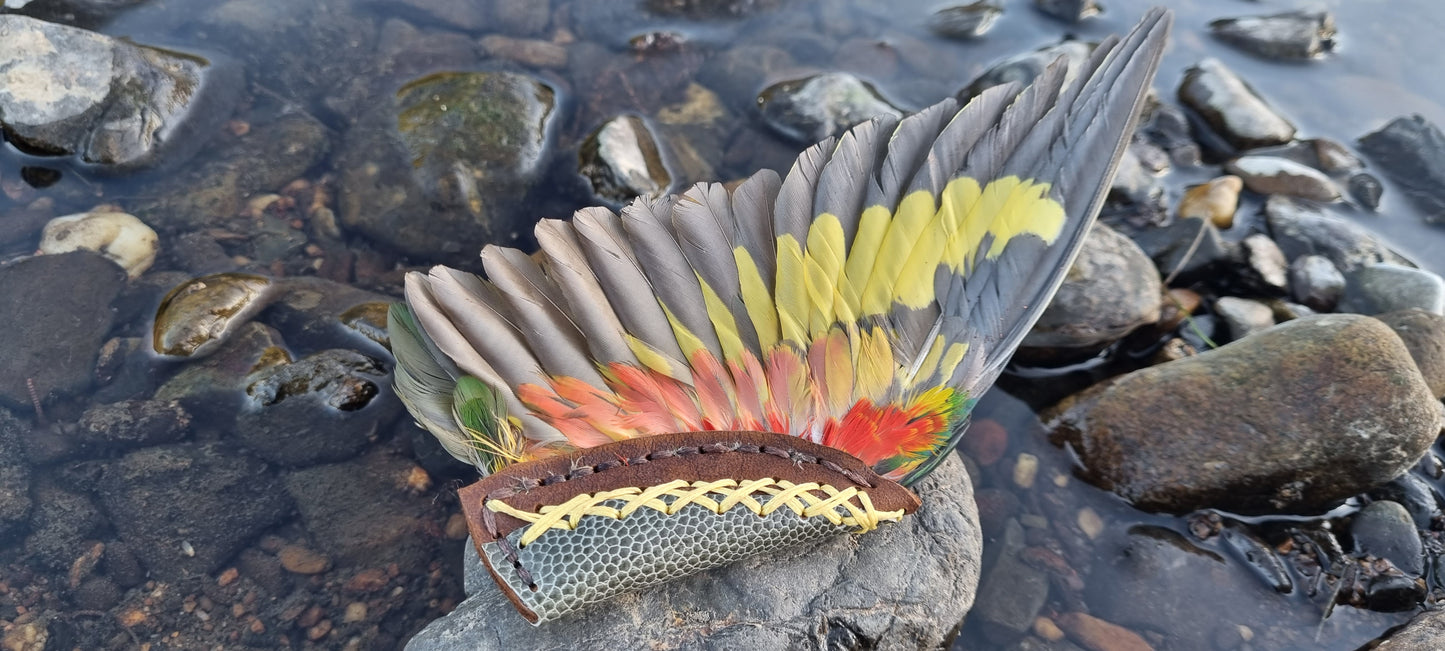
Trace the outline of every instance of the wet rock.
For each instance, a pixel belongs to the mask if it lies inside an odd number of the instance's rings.
[[[50,622],[49,618],[42,617],[8,628],[0,638],[0,646],[9,651],[44,651],[50,637],[49,626]]]
[[[947,7],[936,11],[928,19],[927,26],[934,33],[942,37],[966,40],[981,37],[989,31],[1003,13],[1003,9],[984,0],[969,4]]]
[[[97,252],[121,266],[132,279],[142,275],[154,262],[159,248],[155,231],[133,216],[118,212],[91,212],[55,218],[45,225],[38,250],[45,254],[55,254],[83,250]]]
[[[1408,574],[1419,576],[1424,572],[1423,546],[1414,523],[1408,511],[1401,505],[1393,501],[1381,500],[1369,504],[1355,515],[1350,527],[1350,535],[1354,542],[1354,551],[1358,554],[1389,560],[1395,567]]]
[[[1166,152],[1174,165],[1183,166],[1200,166],[1202,156],[1199,145],[1194,140],[1188,115],[1178,105],[1161,101],[1143,116],[1138,132],[1143,137]]]
[[[1238,196],[1243,187],[1243,181],[1237,176],[1227,175],[1190,188],[1184,194],[1177,209],[1177,216],[1181,218],[1200,218],[1209,220],[1216,228],[1227,229],[1233,225],[1234,217],[1238,204]]]
[[[30,521],[30,534],[25,538],[24,549],[27,556],[45,567],[59,571],[67,571],[73,562],[84,553],[106,520],[88,496],[64,486],[61,477],[38,477],[32,487],[36,505]]]
[[[1273,312],[1269,305],[1255,300],[1226,296],[1218,299],[1215,304],[1215,312],[1223,322],[1232,339],[1238,340],[1276,325]]]
[[[1445,223],[1445,134],[1440,128],[1419,115],[1397,118],[1378,131],[1368,134],[1360,139],[1360,149],[1368,157],[1391,179],[1397,183],[1408,198],[1425,213],[1424,220],[1435,223]]]
[[[92,455],[96,453],[176,442],[186,437],[191,420],[189,413],[175,401],[132,400],[92,406],[83,413],[72,436],[80,447]]]
[[[1384,322],[1401,338],[1436,398],[1445,398],[1445,316],[1416,308],[1385,313],[1374,317]]]
[[[131,453],[107,466],[98,484],[97,495],[123,541],[129,542],[153,576],[171,581],[213,573],[263,531],[283,521],[294,507],[274,474],[262,462],[236,448],[220,443],[184,443],[143,449]]]
[[[152,346],[157,353],[177,357],[203,357],[217,349],[244,324],[263,309],[275,295],[270,278],[249,274],[229,272],[192,279],[172,289],[160,302],[153,327]]]
[[[1035,7],[1043,13],[1067,22],[1076,22],[1099,14],[1103,9],[1093,0],[1034,0]]]
[[[1123,213],[1133,223],[1158,223],[1167,211],[1167,202],[1159,175],[1167,170],[1167,160],[1162,171],[1145,166],[1139,154],[1150,151],[1154,147],[1145,143],[1136,142],[1127,149],[1122,157],[1110,188],[1103,214],[1110,215]]]
[[[1396,253],[1365,228],[1330,214],[1316,206],[1284,196],[1272,196],[1265,203],[1265,215],[1270,235],[1290,260],[1312,254],[1325,256],[1339,269],[1346,272],[1377,262],[1409,265],[1408,260]]]
[[[177,400],[201,422],[230,423],[247,400],[244,391],[249,376],[268,354],[283,349],[284,343],[275,329],[253,322],[242,325],[232,337],[212,354],[201,360],[189,362],[155,392],[155,400]]]
[[[1221,19],[1211,22],[1209,26],[1215,37],[1248,52],[1269,58],[1284,59],[1306,59],[1317,58],[1333,50],[1336,31],[1332,14],[1328,12],[1295,11],[1271,15]]]
[[[552,10],[550,0],[492,0],[490,9],[493,26],[498,32],[516,35],[537,35],[542,33],[550,21]]]
[[[1237,272],[1236,282],[1240,283],[1250,292],[1267,296],[1284,296],[1288,289],[1288,264],[1280,247],[1266,235],[1257,233],[1249,236],[1241,241],[1239,249],[1243,264]]]
[[[1019,557],[1026,545],[1023,529],[1016,520],[1009,520],[1004,527],[996,556],[990,553],[994,561],[985,574],[979,589],[978,607],[970,619],[978,619],[984,633],[992,640],[1001,642],[1015,638],[1029,630],[1047,599],[1049,590],[1048,576],[1043,570],[1033,567]]]
[[[29,472],[21,446],[22,436],[28,432],[28,426],[5,409],[0,409],[0,542],[8,541],[9,537],[25,525],[30,515],[32,504],[30,493]]]
[[[800,79],[781,82],[768,87],[758,95],[757,103],[765,123],[780,134],[799,143],[813,143],[831,136],[839,136],[855,124],[883,115],[902,118],[903,112],[883,98],[872,85],[848,73],[833,72]]]
[[[33,257],[0,267],[0,305],[7,306],[0,314],[0,332],[6,333],[0,348],[0,401],[18,405],[31,405],[31,387],[42,400],[49,392],[77,393],[89,387],[98,352],[112,323],[113,313],[110,305],[125,284],[125,273],[116,265],[98,254],[82,251],[71,253]]]
[[[1160,305],[1163,288],[1158,272],[1149,258],[1134,242],[1101,223],[1095,225],[1087,236],[1080,252],[1054,299],[1021,344],[1025,349],[1040,349],[1027,354],[1039,354],[1058,349],[1089,354],[1121,338],[1140,326],[1156,322],[1160,316]]]
[[[1406,626],[1390,635],[1385,641],[1375,648],[1375,651],[1433,651],[1445,645],[1445,611],[1437,610],[1429,610],[1418,613]]]
[[[1368,265],[1346,273],[1346,287],[1339,307],[1340,311],[1353,312],[1371,315],[1414,308],[1438,314],[1445,314],[1445,279],[1431,272],[1398,265],[1378,263]]]
[[[554,89],[534,77],[508,72],[437,73],[408,83],[396,93],[394,102],[382,102],[352,127],[338,161],[341,188],[338,215],[344,225],[420,261],[448,261],[475,266],[476,252],[487,243],[511,243],[524,231],[529,231],[532,215],[523,210],[526,196],[544,168],[547,136],[557,108]]]
[[[1082,612],[1070,612],[1061,614],[1055,618],[1059,625],[1070,637],[1087,648],[1102,651],[1153,651],[1153,647],[1136,633],[1125,628]]]
[[[384,351],[363,342],[372,342],[385,347],[386,311],[394,298],[348,285],[313,277],[293,277],[277,281],[278,296],[263,315],[265,321],[282,332],[288,343],[304,349],[334,348],[340,343],[350,341],[363,350],[369,348],[378,354]]]
[[[1067,66],[1066,84],[1072,81],[1078,68],[1091,54],[1096,44],[1080,41],[1066,40],[1060,43],[1045,47],[1004,60],[985,71],[959,94],[959,100],[964,101],[991,87],[1011,82],[1027,85],[1055,61],[1062,58]]]
[[[1238,512],[1312,512],[1395,478],[1409,468],[1429,446],[1440,429],[1440,408],[1400,340],[1382,322],[1357,315],[1319,315],[1295,320],[1197,356],[1136,371],[1060,404],[1049,417],[1058,434],[1072,442],[1092,479],[1145,509],[1185,512],[1201,508],[1218,508]]]
[[[1294,141],[1284,145],[1255,150],[1251,155],[1268,156],[1287,159],[1329,174],[1343,176],[1362,170],[1365,164],[1341,143],[1325,138],[1313,138]]]
[[[282,567],[287,571],[295,574],[310,575],[323,573],[331,568],[331,560],[325,555],[300,545],[291,544],[283,547],[278,551],[277,556]]]
[[[488,577],[466,582],[477,590],[451,614],[429,625],[406,645],[409,651],[459,648],[498,649],[556,646],[582,650],[658,646],[687,649],[744,648],[761,650],[844,648],[930,648],[942,646],[972,604],[981,547],[971,489],[960,458],[952,457],[916,486],[924,506],[897,526],[883,528],[857,538],[839,537],[811,549],[783,551],[771,558],[742,562],[614,600],[610,605],[535,629],[509,610],[510,605]],[[465,552],[470,575],[483,572],[470,543]],[[888,560],[900,558],[915,559],[907,565]]]
[[[1196,279],[1210,271],[1232,262],[1235,258],[1237,245],[1224,240],[1218,229],[1208,219],[1197,217],[1180,218],[1166,227],[1146,229],[1135,236],[1135,241],[1154,262],[1161,274],[1168,275],[1178,271],[1180,280]]]
[[[292,472],[284,479],[286,489],[296,501],[303,523],[326,554],[343,566],[383,567],[396,562],[404,573],[421,571],[434,559],[435,540],[424,533],[423,521],[436,507],[430,496],[410,494],[405,482],[415,466],[408,461],[379,452],[372,452],[360,458],[340,463],[317,466]]]
[[[229,114],[241,81],[238,67],[189,55],[140,46],[87,31],[16,15],[0,15],[0,76],[7,80],[0,88],[0,123],[8,141],[34,154],[71,156],[113,172],[150,166],[168,154],[174,163],[200,148],[211,131]]]
[[[1435,518],[1441,513],[1440,506],[1430,483],[1413,471],[1369,492],[1368,496],[1374,500],[1386,500],[1400,504],[1405,510],[1417,530],[1429,530]]]
[[[1237,149],[1248,149],[1286,143],[1293,139],[1296,129],[1289,121],[1277,113],[1246,83],[1220,61],[1210,58],[1187,70],[1178,90],[1180,100],[1200,115],[1216,133]]]
[[[247,198],[256,193],[274,191],[302,175],[324,157],[330,148],[331,134],[327,127],[309,115],[284,107],[273,112],[256,110],[244,118],[249,130],[242,136],[223,134],[188,165],[168,175],[153,186],[147,196],[127,205],[132,213],[161,232],[192,231],[205,227],[220,226],[245,209]]]
[[[667,193],[672,188],[673,178],[666,165],[656,139],[648,125],[640,117],[628,115],[609,120],[586,138],[579,150],[579,172],[587,179],[596,195],[606,201],[617,204],[625,203],[638,196],[657,197]]]
[[[1309,254],[1297,257],[1289,266],[1291,293],[1295,300],[1316,311],[1325,312],[1333,311],[1344,291],[1345,279],[1336,266],[1325,256]]]
[[[93,611],[106,611],[113,607],[120,602],[122,595],[120,588],[111,580],[101,577],[93,577],[81,583],[73,592],[72,598],[81,609]]]
[[[783,4],[783,0],[646,0],[642,3],[647,11],[658,15],[694,19],[736,18],[750,15],[763,11],[775,9]]]
[[[547,41],[532,39],[521,39],[497,34],[493,34],[481,38],[479,43],[483,50],[492,56],[513,61],[537,68],[563,68],[567,66],[568,54],[566,47]]]
[[[399,0],[398,6],[424,14],[430,19],[444,23],[452,27],[467,31],[475,31],[488,26],[488,18],[485,4],[481,2],[455,2],[448,0]]]
[[[237,415],[235,432],[239,440],[265,460],[281,465],[299,467],[344,460],[360,453],[378,432],[398,415],[401,405],[390,392],[382,394],[388,370],[382,363],[354,351],[334,349],[320,352],[295,362],[269,367],[254,373],[246,390],[254,404]]]
[[[1251,191],[1266,195],[1278,194],[1321,202],[1338,201],[1341,197],[1339,189],[1325,174],[1285,158],[1253,155],[1236,159],[1225,164],[1225,170],[1240,177]]]
[[[1382,183],[1373,175],[1366,173],[1359,173],[1351,176],[1347,179],[1346,186],[1350,196],[1364,208],[1371,211],[1378,210],[1384,190]]]

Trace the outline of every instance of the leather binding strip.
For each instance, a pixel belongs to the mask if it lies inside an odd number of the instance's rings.
[[[759,432],[717,431],[676,433],[623,441],[584,450],[579,454],[513,465],[458,491],[477,552],[496,582],[524,617],[536,625],[622,593],[652,586],[764,552],[805,544],[840,534],[862,532],[916,510],[920,502],[910,490],[879,476],[852,455],[787,435]]]

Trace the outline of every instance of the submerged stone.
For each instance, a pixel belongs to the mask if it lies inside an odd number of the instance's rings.
[[[638,116],[624,115],[608,121],[587,137],[582,144],[579,153],[579,172],[587,179],[596,195],[606,201],[621,204],[639,196],[654,198],[669,192],[674,179],[664,160],[656,138],[646,123]]]
[[[877,116],[888,115],[901,119],[903,112],[883,98],[872,85],[848,73],[832,72],[775,84],[762,91],[757,98],[757,104],[766,124],[782,135],[797,142],[810,144],[832,136],[839,136],[854,125]]]
[[[149,269],[154,262],[159,248],[156,232],[134,216],[119,212],[91,212],[55,218],[47,223],[42,233],[39,251],[46,254],[64,253],[79,250],[95,251],[121,266],[132,280]]]
[[[274,295],[271,279],[251,274],[228,272],[196,278],[178,286],[165,296],[158,308],[152,336],[152,346],[158,354],[179,357],[198,357],[208,354],[217,348],[240,327],[267,305]]]

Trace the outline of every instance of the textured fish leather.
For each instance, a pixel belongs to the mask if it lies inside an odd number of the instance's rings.
[[[805,517],[785,507],[763,516],[739,505],[720,513],[691,503],[670,514],[643,507],[620,519],[603,516],[581,516],[575,529],[551,528],[525,546],[521,541],[529,522],[485,508],[493,498],[525,513],[538,513],[543,506],[563,504],[577,495],[591,495],[626,487],[647,488],[676,480],[697,481],[774,479],[799,484],[812,483],[865,492],[878,512],[914,512],[920,504],[912,491],[879,476],[853,456],[791,436],[759,432],[686,432],[629,440],[583,450],[579,454],[513,465],[458,491],[476,549],[495,581],[524,617],[535,624],[555,619],[620,594],[656,585],[772,550],[783,549],[857,531],[859,527],[833,523],[823,516]],[[601,505],[621,508],[625,499],[605,500]]]

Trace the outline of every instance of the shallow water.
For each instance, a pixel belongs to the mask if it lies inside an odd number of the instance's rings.
[[[792,57],[750,87],[720,98],[732,117],[720,142],[699,152],[719,180],[740,177],[760,167],[784,168],[801,147],[774,136],[755,115],[751,94],[774,82],[828,69],[850,70],[870,80],[898,106],[913,110],[958,91],[995,61],[1070,36],[1092,40],[1128,29],[1150,3],[1143,0],[1106,0],[1104,14],[1078,25],[1063,25],[1036,12],[1023,0],[1002,2],[1006,12],[988,36],[967,43],[938,39],[923,26],[939,2],[854,0],[848,3],[734,2],[739,6],[762,5],[738,17],[664,18],[646,12],[637,2],[573,3],[552,0],[552,16],[538,38],[555,38],[563,29],[580,43],[593,43],[585,61],[536,72],[560,91],[562,116],[550,141],[553,191],[536,196],[536,216],[562,216],[593,201],[575,174],[577,144],[605,118],[624,111],[654,116],[661,107],[682,101],[687,82],[730,48],[777,47]],[[1445,126],[1445,88],[1439,39],[1445,32],[1445,11],[1433,0],[1330,0],[1310,3],[1177,2],[1175,34],[1154,87],[1170,101],[1184,69],[1206,56],[1221,58],[1300,128],[1300,137],[1327,137],[1347,144],[1398,116],[1416,113]],[[377,54],[386,26],[401,20],[431,35],[460,35],[473,41],[490,29],[459,29],[406,3],[347,0],[231,0],[158,0],[86,25],[103,33],[204,55],[230,57],[246,67],[251,107],[274,104],[304,111],[328,127],[333,151],[301,176],[316,181],[338,173],[334,152],[366,108],[410,79],[438,69],[528,69],[463,50],[392,62]],[[1229,620],[1244,603],[1266,615],[1255,619],[1256,648],[1354,649],[1408,618],[1339,607],[1326,618],[1321,598],[1277,594],[1217,538],[1201,546],[1224,560],[1220,568],[1199,574],[1135,571],[1132,584],[1099,578],[1131,556],[1127,548],[1142,526],[1189,536],[1184,519],[1143,514],[1073,477],[1071,458],[1047,443],[1028,405],[996,391],[980,403],[977,419],[995,419],[1011,432],[1006,461],[979,470],[980,487],[1016,491],[1009,471],[1021,452],[1040,457],[1039,478],[1056,488],[1018,491],[1037,529],[1089,508],[1106,524],[1103,533],[1064,554],[1076,565],[1092,556],[1094,567],[1074,567],[1084,578],[1084,590],[1059,590],[1098,614],[1127,599],[1109,589],[1150,585],[1159,602],[1177,603],[1174,626],[1120,621],[1172,649],[1250,648],[1207,624],[1212,615]],[[267,632],[242,640],[262,648],[284,643],[340,649],[353,639],[382,648],[399,641],[460,598],[456,581],[439,577],[455,572],[461,543],[435,531],[437,563],[403,567],[392,584],[425,591],[430,603],[410,608],[302,643],[311,627],[293,624],[307,615],[267,620]],[[1334,12],[1340,33],[1337,51],[1320,61],[1290,64],[1261,60],[1213,41],[1205,27],[1211,19],[1322,6]],[[57,161],[29,156],[0,147],[0,179],[16,180],[23,165],[50,170],[27,197],[53,197],[58,216],[110,201],[123,207],[154,197],[172,169],[135,178],[96,178]],[[1379,213],[1347,212],[1424,267],[1445,274],[1445,228],[1423,224],[1420,213],[1388,182]],[[395,296],[399,269],[414,264],[348,233],[346,240],[362,261],[347,281]],[[329,574],[301,578],[285,599],[302,590],[333,619],[357,599],[342,585],[365,567],[339,559]],[[626,48],[629,37],[656,30],[680,33],[687,41],[677,53],[639,55]],[[410,425],[403,419],[377,433],[368,451],[410,452]],[[430,527],[445,523],[457,474],[436,476],[436,487],[423,489],[438,513],[429,514]],[[56,419],[74,418],[89,396],[41,396]],[[1211,177],[1211,170],[1178,170],[1167,178],[1172,207],[1184,185]],[[327,535],[292,518],[267,534],[290,540]],[[227,425],[196,415],[194,440],[228,440]],[[169,251],[184,226],[162,233],[162,257],[150,274],[181,268]],[[1240,238],[1263,224],[1247,202],[1228,235]],[[966,627],[954,648],[992,648],[996,644],[975,627]],[[129,632],[164,646],[171,616],[155,609],[162,625]],[[148,329],[148,307],[112,331],[136,336]],[[58,587],[44,607],[61,612],[83,610]],[[37,236],[0,252],[0,262],[31,251]],[[126,640],[75,625],[74,639]],[[60,584],[65,573],[36,565],[32,573]],[[0,551],[0,569],[19,558],[18,544]],[[261,271],[307,274],[305,264],[287,264]],[[184,640],[209,642],[208,631],[188,626]],[[38,420],[30,405],[4,405],[26,420]],[[0,197],[0,220],[20,209]],[[70,463],[35,468],[59,476]],[[1027,382],[1065,382],[1048,374]],[[204,150],[186,169],[215,153]],[[519,231],[513,241],[525,246],[529,238]],[[1226,590],[1197,582],[1225,581]],[[239,260],[232,267],[259,271]]]

